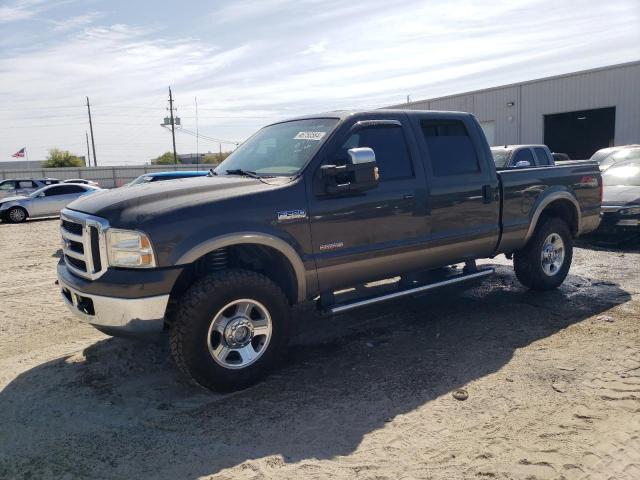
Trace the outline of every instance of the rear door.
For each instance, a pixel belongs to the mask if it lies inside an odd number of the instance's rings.
[[[430,194],[429,238],[428,247],[432,265],[438,265],[489,256],[497,245],[499,234],[499,187],[494,163],[484,136],[472,116],[452,116],[425,113],[411,117],[421,148]]]
[[[18,195],[27,195],[31,193],[37,189],[37,185],[31,180],[20,180],[16,182],[16,191]]]
[[[342,128],[327,149],[327,153],[321,164],[345,164],[348,148],[367,147],[374,149],[381,179],[377,187],[357,194],[332,196],[322,195],[308,187],[309,197],[309,213],[314,255],[316,262],[320,289],[324,290],[353,285],[359,282],[382,278],[415,268],[415,258],[411,253],[420,248],[426,237],[425,208],[425,183],[416,143],[404,114],[388,114],[383,117],[353,121]],[[320,165],[316,165],[315,176]]]

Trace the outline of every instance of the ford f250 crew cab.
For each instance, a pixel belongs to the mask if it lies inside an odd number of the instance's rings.
[[[513,258],[516,276],[526,287],[537,290],[556,289],[564,280],[571,264],[573,238],[599,226],[602,181],[597,163],[586,161],[553,166],[497,171],[481,126],[472,114],[453,112],[378,110],[357,112],[334,112],[275,123],[256,132],[206,177],[155,183],[98,193],[72,203],[61,213],[63,252],[57,271],[62,297],[72,311],[103,332],[114,335],[142,335],[169,330],[172,354],[180,368],[200,385],[215,389],[242,388],[256,381],[270,370],[286,347],[292,323],[292,305],[315,301],[324,312],[335,313],[489,275],[493,269],[475,267],[475,260],[503,253]],[[362,284],[401,276],[396,289],[342,300],[337,292],[354,286],[356,292],[367,291]],[[418,271],[440,272],[443,266],[464,262],[468,265],[459,273],[421,283],[415,280]]]

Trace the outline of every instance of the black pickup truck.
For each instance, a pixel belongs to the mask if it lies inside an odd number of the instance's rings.
[[[70,204],[61,214],[63,253],[57,272],[62,296],[72,311],[103,332],[114,335],[141,335],[170,330],[171,351],[179,367],[199,384],[216,389],[242,388],[258,380],[274,365],[286,347],[292,322],[292,305],[315,301],[324,312],[335,313],[488,275],[494,270],[477,268],[474,260],[504,253],[513,259],[517,278],[531,290],[554,289],[562,283],[571,265],[573,238],[595,229],[599,224],[602,180],[597,164],[589,161],[497,172],[486,140],[474,115],[454,112],[376,110],[357,112],[334,112],[275,123],[258,131],[206,177],[148,184],[98,193]],[[418,271],[442,272],[442,266],[466,262],[464,270],[421,282],[415,279]],[[398,276],[397,287],[372,296],[362,284]],[[344,300],[334,292],[350,287],[364,294]]]

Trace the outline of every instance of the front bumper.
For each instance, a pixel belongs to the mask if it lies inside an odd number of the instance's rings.
[[[68,280],[68,271],[62,263],[58,268],[58,281],[62,297],[69,310],[81,319],[107,334],[117,336],[142,336],[162,332],[164,327],[164,318],[169,298],[169,294],[156,295],[148,297],[130,298],[103,296],[83,292],[73,287]]]

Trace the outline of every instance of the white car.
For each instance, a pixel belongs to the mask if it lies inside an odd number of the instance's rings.
[[[64,179],[62,183],[67,183],[84,184],[99,187],[99,186],[98,182],[91,180],[76,178],[72,179],[69,179],[65,180]]]
[[[18,223],[23,222],[28,218],[55,216],[59,215],[61,209],[74,200],[84,195],[100,191],[101,189],[90,185],[65,183],[47,186],[39,189],[28,195],[11,197],[0,199],[0,218],[11,223]]]

